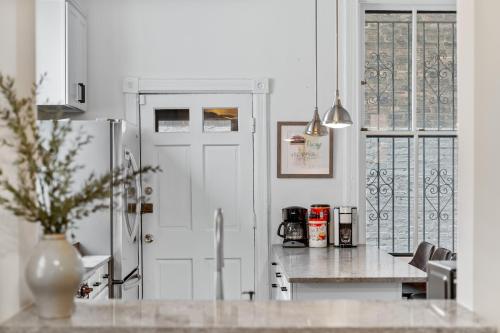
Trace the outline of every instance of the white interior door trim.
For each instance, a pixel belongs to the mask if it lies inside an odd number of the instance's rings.
[[[171,94],[232,93],[252,94],[253,105],[252,110],[255,121],[254,150],[254,187],[255,243],[255,275],[254,279],[255,285],[256,299],[263,300],[270,299],[269,276],[269,261],[270,247],[269,243],[270,199],[270,160],[269,139],[270,135],[269,104],[268,96],[270,92],[269,79],[265,78],[249,79],[156,79],[148,78],[128,77],[123,80],[123,87],[125,106],[125,119],[139,125],[139,102],[141,94]]]
[[[123,88],[124,93],[142,93],[140,94],[163,93],[169,94],[176,93],[188,93],[192,94],[209,93],[232,93],[269,94],[269,81],[267,78],[249,79],[164,79],[144,78],[128,77],[124,79]]]

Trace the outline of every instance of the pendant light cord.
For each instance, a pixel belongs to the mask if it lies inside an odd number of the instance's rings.
[[[336,94],[337,100],[339,97],[339,0],[336,0]]]
[[[315,0],[315,107],[317,110],[318,106],[318,10],[317,6],[318,0]]]

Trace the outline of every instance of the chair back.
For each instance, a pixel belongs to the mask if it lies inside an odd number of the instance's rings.
[[[427,264],[431,257],[434,251],[435,247],[433,244],[424,241],[422,242],[421,242],[417,248],[413,257],[409,264],[425,272],[427,272]]]
[[[452,253],[451,251],[445,248],[437,248],[433,253],[430,260],[450,260]]]

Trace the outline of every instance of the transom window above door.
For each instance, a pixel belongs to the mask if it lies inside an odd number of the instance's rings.
[[[425,240],[454,251],[456,244],[456,224],[457,131],[457,112],[456,81],[457,77],[456,48],[456,15],[454,11],[430,11],[426,8],[415,6],[406,11],[364,10],[363,56],[364,76],[362,87],[364,100],[362,118],[361,146],[365,156],[362,165],[366,177],[362,196],[365,203],[366,239],[368,244],[376,245],[390,252],[411,253],[419,242]]]
[[[203,128],[204,132],[238,132],[238,108],[203,108]]]
[[[202,107],[203,119],[203,132],[208,133],[238,132],[239,128],[238,119],[238,107]],[[162,108],[160,109],[155,109],[155,132],[160,133],[186,133],[190,132],[190,115],[190,109],[180,108]]]
[[[190,109],[155,109],[155,132],[168,133],[190,132]]]

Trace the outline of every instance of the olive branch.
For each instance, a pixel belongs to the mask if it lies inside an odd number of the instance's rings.
[[[14,79],[0,74],[0,100],[0,120],[12,135],[0,138],[0,146],[9,147],[17,154],[13,163],[17,169],[16,184],[8,177],[0,166],[0,206],[31,223],[40,223],[45,234],[65,233],[76,221],[88,216],[92,213],[109,207],[109,201],[104,201],[112,194],[120,195],[120,191],[110,191],[114,188],[132,183],[138,174],[161,171],[158,167],[146,166],[133,173],[126,173],[124,166],[120,166],[103,175],[92,173],[88,176],[79,190],[73,192],[75,172],[84,167],[75,163],[75,159],[81,148],[91,142],[92,137],[80,131],[71,141],[68,135],[72,132],[71,122],[53,120],[50,136],[41,135],[37,124],[35,104],[37,83],[33,86],[30,97],[18,97],[14,85]]]

